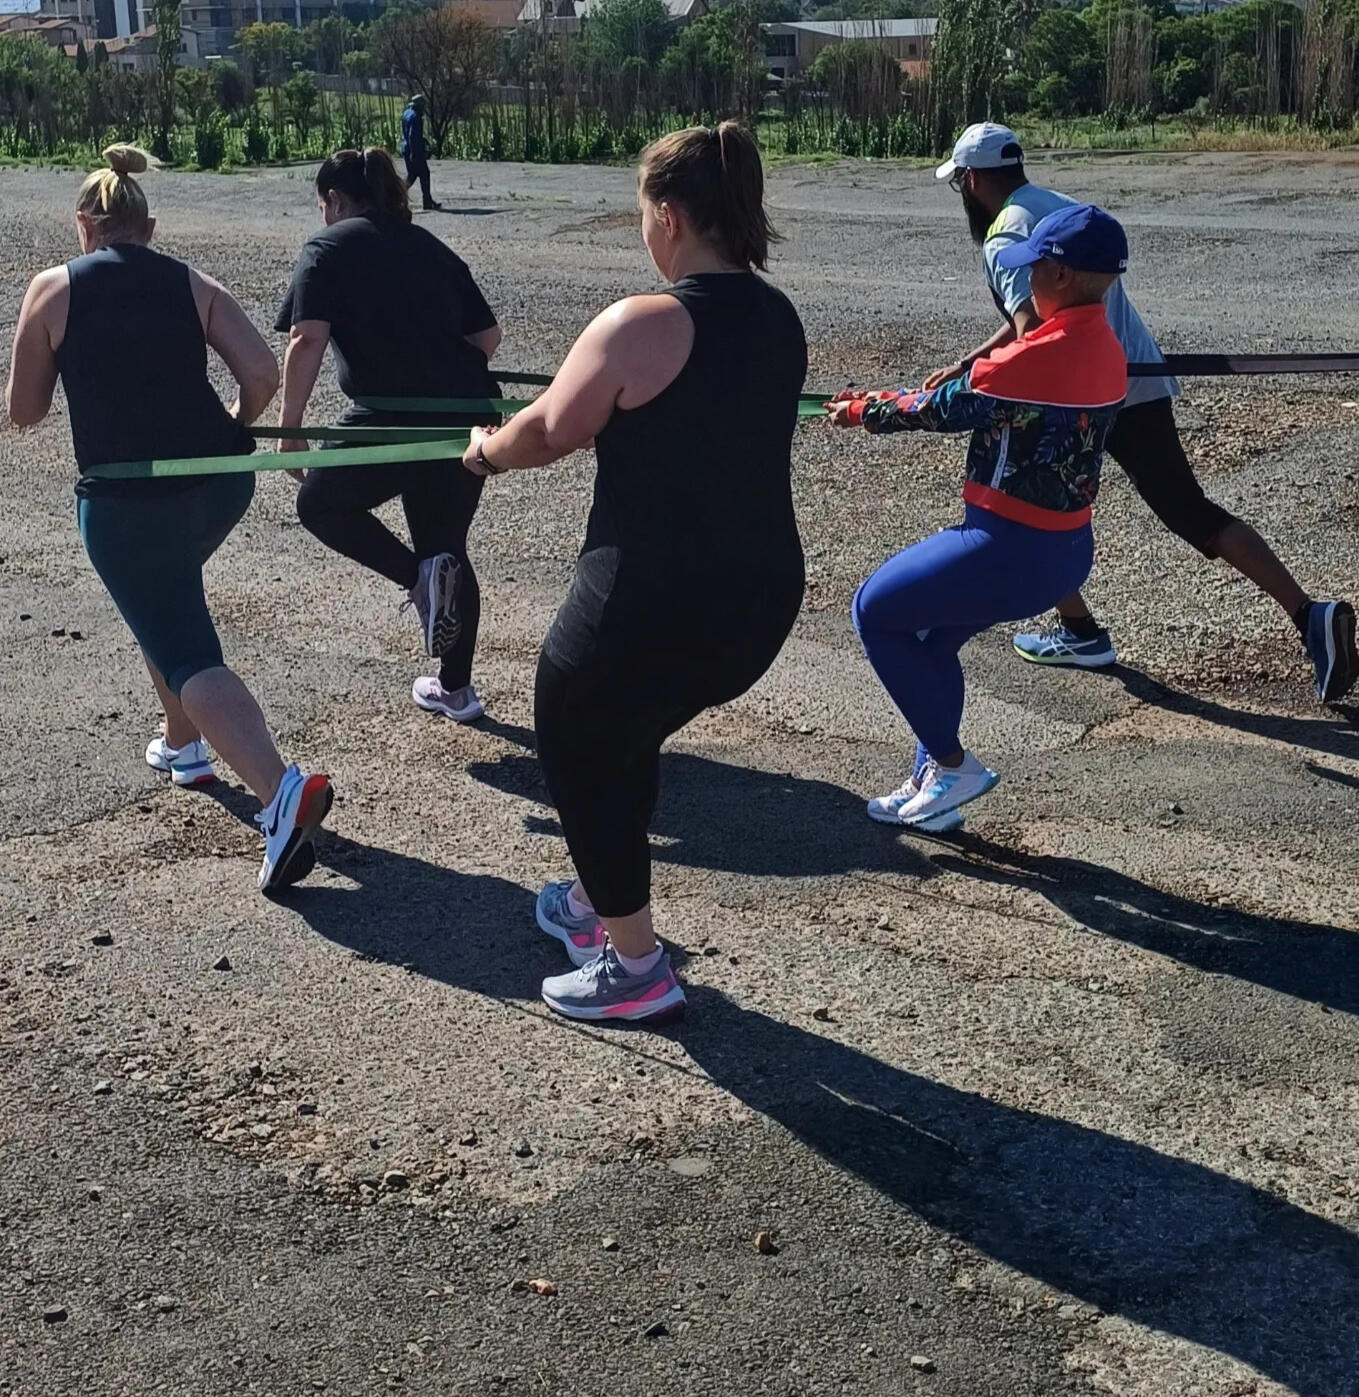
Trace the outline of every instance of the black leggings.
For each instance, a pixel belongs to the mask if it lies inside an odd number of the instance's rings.
[[[1116,418],[1105,448],[1128,475],[1144,502],[1171,531],[1209,558],[1217,557],[1216,542],[1223,530],[1236,518],[1205,495],[1184,452],[1175,423],[1171,398],[1162,398],[1123,409]]]
[[[431,173],[427,158],[415,159],[406,156],[405,162],[407,174],[406,185],[408,190],[418,179],[421,189],[423,207],[428,208],[433,202],[431,190]]]
[[[741,651],[713,650],[649,655],[641,646],[655,643],[655,636],[640,637],[638,648],[616,643],[579,667],[566,669],[541,653],[535,685],[535,724],[539,759],[579,878],[598,915],[619,918],[638,912],[649,903],[651,866],[648,831],[659,788],[659,753],[664,742],[706,708],[730,701],[749,689],[773,663],[788,631],[763,642],[757,636]]]
[[[480,617],[479,585],[467,552],[467,534],[479,503],[484,481],[455,461],[331,468],[311,471],[299,490],[297,500],[298,517],[303,526],[323,543],[409,591],[416,584],[420,560],[442,553],[452,553],[460,567],[458,611],[461,619],[461,633],[456,647],[441,661],[440,682],[450,691],[469,685]],[[403,544],[371,511],[400,496],[413,546]]]

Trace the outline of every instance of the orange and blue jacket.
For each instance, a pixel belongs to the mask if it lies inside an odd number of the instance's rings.
[[[927,393],[899,390],[851,402],[850,418],[876,434],[901,431],[972,432],[966,465],[965,502],[1028,526],[1049,530],[1072,530],[1088,524],[1098,490],[1105,441],[1126,391],[1127,369],[1124,351],[1109,326],[1102,303],[1062,309],[1029,334],[973,364],[967,374]]]

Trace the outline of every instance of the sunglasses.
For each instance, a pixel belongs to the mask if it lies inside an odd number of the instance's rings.
[[[955,170],[948,182],[951,189],[957,193],[961,193],[963,189],[969,171],[968,167],[962,167]]]

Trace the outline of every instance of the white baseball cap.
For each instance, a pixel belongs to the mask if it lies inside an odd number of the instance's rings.
[[[1018,137],[1010,128],[990,122],[975,123],[965,129],[955,144],[951,158],[936,168],[936,179],[949,179],[958,168],[993,169],[1022,164],[1022,154]]]

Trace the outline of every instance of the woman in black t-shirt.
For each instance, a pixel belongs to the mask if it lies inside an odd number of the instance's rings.
[[[328,343],[333,347],[340,389],[350,398],[498,397],[487,363],[502,338],[496,319],[464,262],[434,235],[412,224],[405,186],[385,150],[340,150],[322,163],[315,187],[326,225],[302,249],[275,328],[289,333],[279,426],[300,427]],[[484,712],[470,678],[480,613],[479,588],[465,545],[483,483],[448,461],[330,468],[307,474],[298,493],[298,519],[320,541],[405,588],[420,617],[427,653],[441,660],[439,675],[416,679],[412,695],[421,708],[471,723]],[[484,413],[434,416],[371,411],[352,402],[340,424],[465,426],[495,421]],[[400,496],[412,541],[408,548],[371,511]],[[304,442],[283,442],[283,449],[301,449]]]

